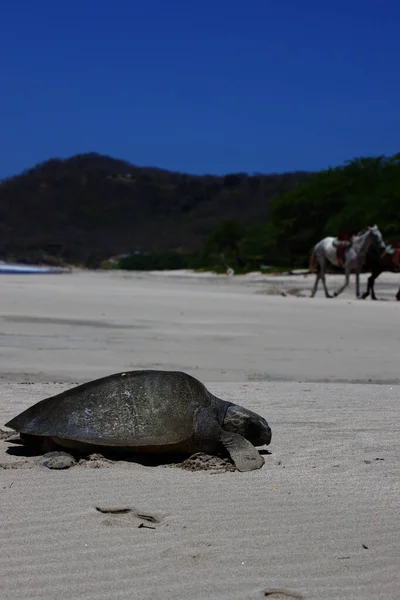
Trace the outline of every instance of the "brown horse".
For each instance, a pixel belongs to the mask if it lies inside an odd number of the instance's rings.
[[[377,277],[383,272],[400,272],[400,242],[392,242],[383,253],[376,252],[375,249],[371,249],[367,254],[364,266],[366,272],[371,272],[370,278],[368,278],[366,291],[362,294],[361,298],[365,300],[371,293],[371,300],[377,300],[374,289],[374,283]],[[400,302],[400,287],[396,295],[396,299]]]

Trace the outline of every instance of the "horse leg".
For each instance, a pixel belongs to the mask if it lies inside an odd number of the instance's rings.
[[[378,276],[382,273],[383,269],[381,268],[376,268],[371,271],[371,275],[368,280],[368,289],[371,293],[371,299],[373,300],[377,300],[374,289],[374,283]]]
[[[350,271],[350,267],[348,262],[346,265],[345,263],[345,281],[343,285],[334,293],[334,297],[336,297],[341,294],[348,285],[349,283]]]
[[[325,274],[325,272],[322,277],[323,287],[324,287],[325,295],[328,298],[332,298],[332,296],[333,295],[329,294],[326,283]]]
[[[321,273],[320,277],[321,277],[325,293],[325,295],[327,298],[331,298],[332,297],[329,293],[327,288],[326,281],[325,271],[326,261],[324,257],[321,262]]]
[[[371,289],[373,284],[372,277],[372,275],[368,278],[367,283],[367,287],[366,291],[362,294],[361,299],[366,299],[370,294]]]
[[[373,273],[370,277],[368,281],[369,281],[369,283],[371,294],[371,299],[373,300],[377,300],[374,289],[374,282],[378,274],[376,275]]]
[[[400,301],[400,287],[396,295],[396,300],[399,301]]]
[[[356,272],[356,289],[355,287],[356,293],[356,297],[359,298],[360,296],[360,269],[357,269]]]
[[[311,296],[309,297],[314,297],[317,291],[318,286],[320,278],[321,278],[321,261],[319,255],[314,251],[313,257],[315,262],[314,262],[316,273],[316,277],[314,285],[311,292]]]
[[[309,297],[314,297],[316,293],[318,286],[318,285],[320,278],[320,270],[318,266],[318,270],[317,270],[315,282],[313,288],[311,292],[311,296]]]

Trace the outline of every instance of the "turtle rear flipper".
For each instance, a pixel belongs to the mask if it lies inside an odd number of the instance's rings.
[[[264,464],[264,459],[253,445],[247,440],[239,434],[236,433],[223,431],[221,435],[220,440],[223,445],[229,453],[238,470],[243,472],[260,469]]]
[[[21,437],[19,433],[14,432],[10,432],[8,438],[7,435],[4,437],[4,441],[7,441],[5,442],[19,445],[24,445],[25,443],[23,439]]]

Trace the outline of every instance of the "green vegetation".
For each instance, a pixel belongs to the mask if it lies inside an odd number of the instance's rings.
[[[341,167],[325,170],[315,175],[309,180],[287,193],[274,198],[270,204],[270,224],[275,251],[279,249],[283,260],[292,265],[302,265],[306,263],[312,246],[321,238],[328,235],[335,235],[341,231],[352,233],[375,223],[379,226],[387,242],[400,238],[400,153],[392,157],[360,158],[349,162]]]
[[[376,222],[388,242],[400,238],[400,155],[354,159],[342,166],[312,174],[303,172],[268,175],[231,174],[221,177],[207,175],[194,176],[155,169],[136,167],[126,162],[95,154],[85,154],[64,160],[53,159],[0,184],[0,257],[27,261],[66,262],[96,267],[109,257],[124,254],[110,265],[128,269],[169,269],[184,268],[207,269],[224,272],[230,267],[237,273],[253,270],[269,270],[307,265],[312,246],[323,237],[343,231],[351,233]]]

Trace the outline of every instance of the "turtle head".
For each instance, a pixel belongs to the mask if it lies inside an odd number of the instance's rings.
[[[255,446],[269,445],[271,439],[271,430],[266,420],[259,415],[238,405],[230,404],[226,412],[222,426],[224,430],[240,434]]]

